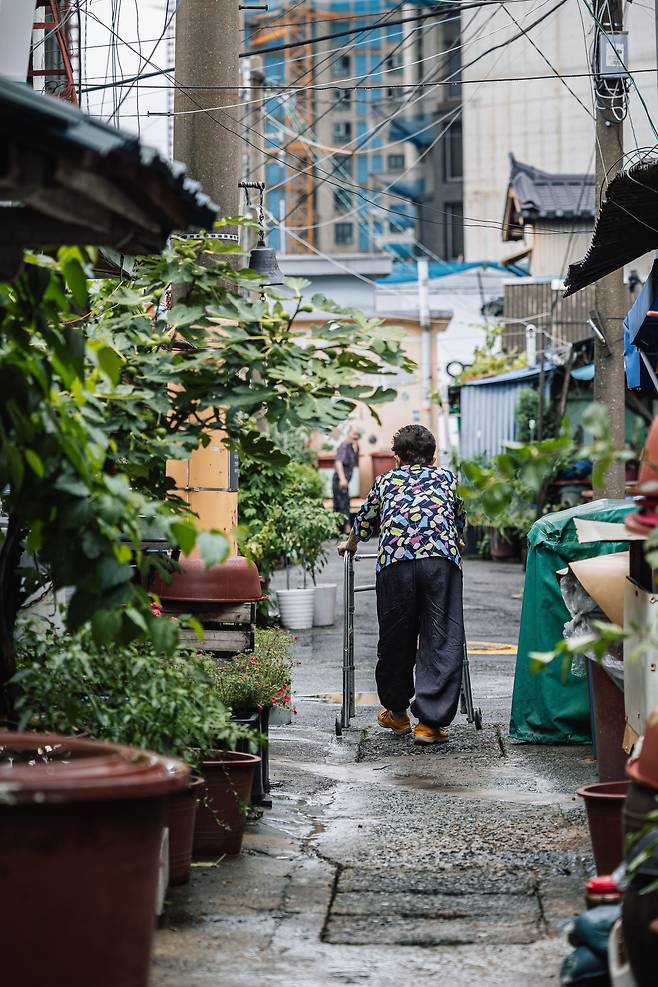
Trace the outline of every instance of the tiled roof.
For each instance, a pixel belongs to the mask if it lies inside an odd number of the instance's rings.
[[[527,221],[538,219],[590,219],[595,217],[595,176],[587,174],[551,174],[521,162],[510,155],[510,170],[509,191],[516,201],[520,216]]]

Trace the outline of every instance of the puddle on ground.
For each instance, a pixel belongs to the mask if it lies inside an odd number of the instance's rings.
[[[443,779],[411,774],[392,774],[381,765],[368,762],[341,764],[299,762],[283,758],[278,758],[279,763],[289,766],[295,765],[298,771],[329,779],[350,786],[375,783],[381,788],[431,791],[448,797],[457,797],[470,800],[535,805],[571,805],[575,800],[575,796],[547,788],[542,791],[529,792],[499,788],[452,786]],[[391,764],[393,771],[401,765]]]

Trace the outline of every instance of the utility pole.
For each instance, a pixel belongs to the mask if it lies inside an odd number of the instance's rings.
[[[188,113],[181,112],[236,104],[240,82],[239,53],[241,45],[239,0],[195,0],[178,4],[176,12],[175,69],[176,92],[174,103],[174,148],[174,157],[186,164],[189,174],[201,183],[205,192],[219,205],[222,216],[238,216],[240,204],[238,184],[241,177],[241,134],[240,111],[236,109]]]
[[[174,127],[173,141],[174,157],[185,164],[191,177],[200,182],[204,191],[219,206],[222,217],[233,217],[239,215],[242,154],[240,111],[214,108],[239,102],[240,84],[239,51],[241,45],[239,0],[189,0],[178,4],[176,11]],[[212,429],[208,446],[198,450],[185,462],[169,462],[167,472],[174,479],[177,492],[197,515],[200,530],[218,529],[227,533],[234,553],[236,549],[234,534],[237,524],[237,486],[233,459],[223,443],[223,433]],[[222,236],[231,235],[238,242],[237,229],[228,227],[221,230]]]
[[[623,28],[622,0],[596,0],[595,6],[597,38],[597,61],[594,88],[596,107],[596,187],[597,205],[601,202],[608,184],[623,164],[623,119],[626,107],[626,75],[627,53],[623,51],[621,59],[617,56],[619,36]],[[622,321],[627,312],[622,268],[595,282],[595,318],[603,338],[595,337],[595,360],[594,399],[607,407],[610,440],[616,449],[623,449],[625,442],[625,378]],[[607,471],[603,487],[594,491],[595,497],[623,498],[625,494],[625,471],[623,463],[614,463]],[[612,34],[614,46],[609,38]]]

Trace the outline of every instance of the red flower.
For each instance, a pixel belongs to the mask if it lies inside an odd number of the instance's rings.
[[[157,617],[161,617],[162,612],[161,608],[157,601],[153,600],[150,605],[151,612],[153,616]]]
[[[278,697],[282,695],[284,690],[281,688],[279,689],[278,689],[276,693],[276,697]]]
[[[264,708],[263,704],[258,703],[256,708],[259,712],[263,710]]]
[[[253,666],[254,665],[256,664],[256,658],[252,656],[252,657],[249,658],[249,664]]]

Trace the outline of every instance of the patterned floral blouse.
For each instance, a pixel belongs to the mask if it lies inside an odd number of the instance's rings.
[[[379,531],[377,570],[398,561],[440,556],[448,558],[461,566],[459,543],[465,524],[463,503],[456,493],[456,476],[448,470],[437,466],[413,465],[399,467],[378,476],[354,521],[354,536],[364,542]]]

